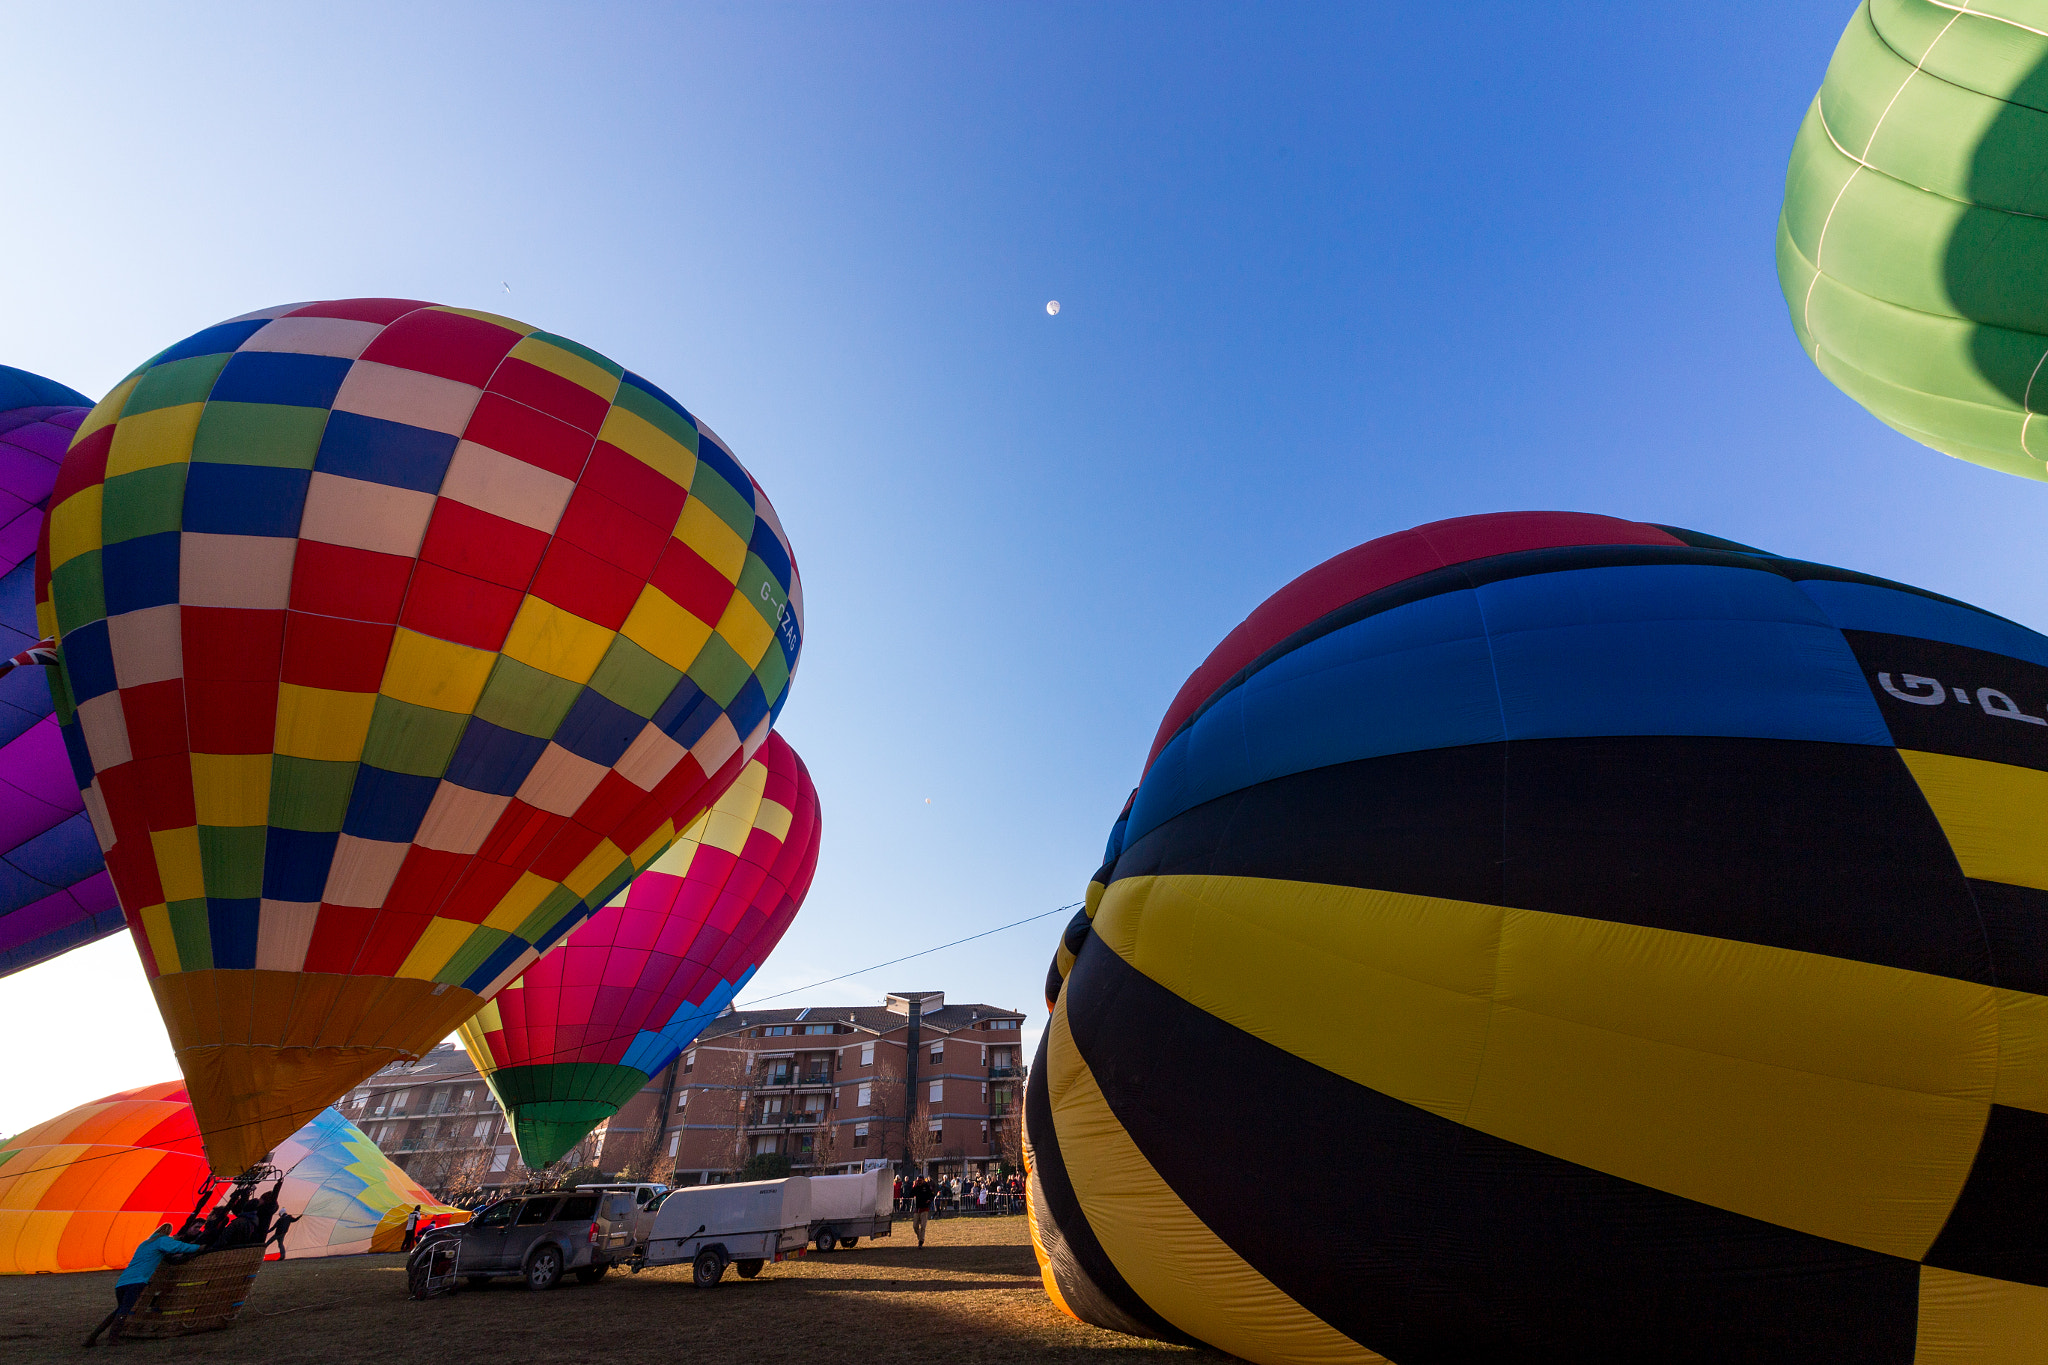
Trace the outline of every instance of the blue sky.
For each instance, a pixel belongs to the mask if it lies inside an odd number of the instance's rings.
[[[597,347],[668,388],[732,444],[778,504],[805,578],[809,635],[782,729],[814,770],[826,809],[825,849],[810,902],[748,996],[762,996],[1077,900],[1169,698],[1217,639],[1288,578],[1356,542],[1438,517],[1523,507],[1574,508],[1673,523],[1922,584],[2038,625],[2048,618],[2037,544],[2044,489],[1941,457],[1888,431],[1835,391],[1798,352],[1776,282],[1771,248],[1788,147],[1851,5],[1690,6],[751,5],[15,6],[0,21],[11,63],[0,96],[14,186],[0,232],[0,358],[98,394],[152,351],[214,320],[280,301],[358,294],[407,295],[506,312]],[[0,1013],[62,1018],[90,991],[99,1025],[45,1041],[35,1094],[0,1096],[0,1132],[170,1067],[131,949],[121,940],[0,983]],[[1033,1030],[1059,919],[787,1000],[864,1001],[901,986],[1029,1009]]]

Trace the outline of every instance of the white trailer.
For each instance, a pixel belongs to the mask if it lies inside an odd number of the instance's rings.
[[[810,1237],[818,1252],[829,1252],[838,1246],[852,1247],[860,1237],[890,1237],[893,1227],[893,1175],[885,1168],[850,1174],[810,1178],[811,1192]]]
[[[717,1285],[729,1263],[746,1279],[758,1274],[764,1264],[802,1255],[808,1243],[811,1209],[809,1178],[791,1177],[777,1180],[685,1187],[670,1191],[652,1206],[651,1219],[643,1212],[645,1230],[634,1269],[684,1263],[692,1264],[694,1283],[701,1288]]]

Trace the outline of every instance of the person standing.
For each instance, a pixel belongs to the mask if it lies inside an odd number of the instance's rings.
[[[279,1261],[286,1259],[285,1237],[289,1229],[299,1218],[287,1212],[280,1211],[276,1216],[266,1240],[266,1250],[269,1243],[274,1242],[277,1247]]]
[[[415,1204],[406,1217],[403,1242],[401,1250],[408,1253],[414,1249],[417,1239],[418,1228],[421,1218],[421,1207]]]
[[[198,1244],[176,1240],[171,1235],[172,1229],[170,1223],[162,1223],[136,1247],[115,1285],[116,1307],[91,1333],[82,1344],[86,1347],[96,1347],[98,1337],[110,1327],[114,1328],[113,1340],[119,1337],[118,1322],[131,1314],[159,1264],[168,1254],[197,1253],[202,1249]]]
[[[936,1192],[934,1182],[927,1176],[920,1175],[913,1184],[911,1195],[913,1206],[913,1223],[918,1245],[922,1247],[925,1243],[926,1232]]]

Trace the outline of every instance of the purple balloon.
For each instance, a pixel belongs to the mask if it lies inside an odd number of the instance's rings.
[[[0,678],[0,977],[123,929],[125,923],[70,768],[42,666],[23,666]],[[35,551],[47,500],[64,453],[92,404],[83,394],[38,376],[0,365],[0,659],[36,644],[33,580]]]

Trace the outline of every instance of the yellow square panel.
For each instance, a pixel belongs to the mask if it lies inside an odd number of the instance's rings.
[[[577,683],[588,682],[610,645],[615,633],[531,595],[523,601],[503,647],[504,655],[560,678]]]
[[[677,834],[671,821],[664,821],[631,855],[631,860],[635,868],[645,870],[652,862],[677,841]]]
[[[182,971],[174,934],[169,920],[167,904],[157,904],[142,909],[139,914],[151,951],[156,961],[159,975],[170,975]]]
[[[482,923],[482,927],[500,930],[509,933],[514,932],[558,885],[529,871],[524,873]]]
[[[213,827],[241,827],[267,824],[272,763],[271,754],[242,754],[222,755],[195,753],[190,756],[197,823]]]
[[[770,800],[763,800],[756,817],[754,826],[778,841],[784,841],[793,822],[793,811],[777,802]]]
[[[122,381],[93,407],[72,438],[74,444],[118,420],[123,408],[142,377],[139,372]]]
[[[620,380],[602,368],[579,356],[555,346],[530,334],[511,349],[510,357],[525,361],[587,389],[609,402],[616,394]]]
[[[188,827],[166,831],[149,831],[160,881],[167,902],[204,898],[205,890],[200,848],[196,827]]]
[[[569,875],[562,884],[581,898],[586,896],[626,861],[625,853],[608,839],[603,839]]]
[[[475,926],[463,920],[435,916],[394,975],[403,978],[431,979],[442,970],[467,940]]]
[[[773,626],[736,590],[716,628],[751,669],[760,663],[774,637]]]
[[[2048,772],[1966,757],[1901,749],[1900,754],[1942,827],[1965,877],[2038,889],[2048,889],[2048,839],[2044,839],[2037,813],[2048,808]]]
[[[332,761],[358,761],[361,757],[377,694],[336,691],[281,682],[278,689],[275,752],[289,756]]]
[[[531,325],[511,318],[482,311],[444,305],[434,305],[431,311],[438,311],[467,317],[507,329],[525,337],[538,329]]]
[[[395,633],[380,691],[397,700],[459,714],[472,713],[497,658],[493,652],[427,636],[401,627]]]
[[[625,637],[674,668],[688,672],[712,632],[711,624],[700,621],[653,585],[648,583],[622,628]]]
[[[102,546],[103,485],[96,484],[77,490],[51,511],[49,524],[50,562],[53,569]]]
[[[695,472],[696,456],[685,446],[641,417],[621,407],[612,407],[598,433],[599,439],[614,445],[687,489]]]
[[[204,403],[189,403],[157,409],[121,419],[116,427],[106,466],[106,477],[169,464],[189,461],[193,442]]]
[[[674,537],[690,547],[729,580],[737,580],[745,564],[746,542],[704,502],[693,498],[686,503],[675,528]]]

